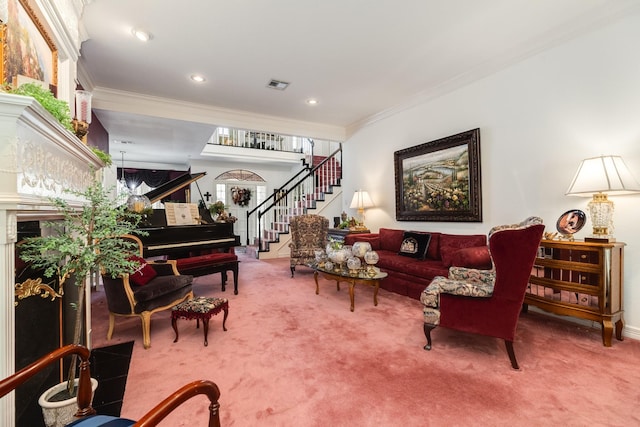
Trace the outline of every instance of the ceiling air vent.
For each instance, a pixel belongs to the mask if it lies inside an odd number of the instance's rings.
[[[267,85],[268,88],[270,88],[278,90],[284,90],[288,87],[290,83],[273,79],[271,79]]]

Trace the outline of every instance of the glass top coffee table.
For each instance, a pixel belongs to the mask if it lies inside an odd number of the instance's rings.
[[[373,298],[374,306],[378,306],[377,296],[379,287],[379,283],[382,279],[386,278],[388,274],[380,271],[376,267],[375,272],[368,273],[366,270],[360,270],[357,274],[353,274],[346,270],[325,269],[323,266],[315,266],[314,277],[316,285],[316,294],[319,294],[318,276],[320,275],[328,280],[335,280],[337,283],[337,290],[340,291],[340,282],[345,282],[349,284],[349,292],[351,305],[349,310],[354,311],[355,289],[357,283],[372,286],[374,287],[374,293]]]

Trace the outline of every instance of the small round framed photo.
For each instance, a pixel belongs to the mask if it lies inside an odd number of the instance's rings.
[[[566,212],[561,215],[557,221],[556,226],[556,230],[563,235],[572,235],[576,233],[582,229],[585,224],[586,220],[586,216],[584,212],[578,209],[574,209]]]

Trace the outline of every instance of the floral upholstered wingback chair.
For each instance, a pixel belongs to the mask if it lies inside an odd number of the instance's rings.
[[[479,270],[460,267],[450,267],[448,277],[436,276],[421,295],[424,318],[424,332],[427,339],[426,350],[431,350],[431,331],[438,325],[462,331],[504,339],[507,351],[513,368],[519,370],[513,347],[518,318],[521,311],[532,268],[535,260],[544,229],[543,221],[537,217],[529,217],[521,223],[494,227],[489,231],[489,249],[493,266],[492,270]]]
[[[294,274],[296,265],[304,265],[311,266],[315,261],[315,250],[325,250],[327,243],[327,239],[329,224],[329,220],[322,216],[314,214],[306,214],[293,217],[290,220],[289,228],[291,236],[290,251],[290,260],[291,278]]]

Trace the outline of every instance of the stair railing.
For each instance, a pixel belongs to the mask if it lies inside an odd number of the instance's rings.
[[[342,178],[342,144],[338,142],[338,148],[327,156],[306,156],[302,168],[281,186],[275,189],[269,197],[253,209],[247,212],[247,245],[256,244],[260,252],[268,249],[268,242],[274,240],[278,237],[269,233],[288,232],[289,217],[305,213],[307,209],[315,207],[315,201],[324,199],[324,194],[332,191],[332,187],[339,184]],[[273,226],[267,231],[267,224]],[[255,234],[250,233],[255,229]],[[312,164],[317,161],[316,166]]]

